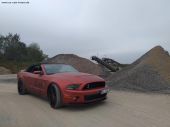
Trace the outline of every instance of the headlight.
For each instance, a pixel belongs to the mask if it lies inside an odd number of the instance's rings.
[[[73,85],[68,85],[67,88],[69,90],[75,90],[79,88],[80,84],[71,84]]]

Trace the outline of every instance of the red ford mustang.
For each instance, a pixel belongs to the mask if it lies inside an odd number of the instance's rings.
[[[106,99],[107,95],[108,89],[105,85],[105,80],[97,76],[90,74],[82,73],[77,71],[76,69],[69,65],[63,64],[36,64],[38,65],[33,65],[29,67],[25,70],[24,71],[20,71],[17,76],[18,80],[18,92],[21,96],[27,93],[32,93],[48,98],[48,99],[52,108],[58,108],[63,105],[70,104],[83,103],[87,103],[99,101]]]

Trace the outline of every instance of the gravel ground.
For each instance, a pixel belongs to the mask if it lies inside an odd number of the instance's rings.
[[[8,83],[6,84],[11,83],[16,83],[17,81],[17,75],[15,74],[10,74],[6,75],[0,75],[0,83]]]
[[[155,92],[170,93],[170,85],[160,76],[158,72],[154,71],[155,70],[151,67],[153,66],[143,65],[141,66],[136,66],[132,68],[134,69],[129,69],[122,71],[118,72],[114,74],[110,77],[110,84],[113,89],[121,89],[121,90],[125,89],[136,90],[146,92]]]
[[[1,82],[0,85],[0,127],[55,127],[53,126],[62,127],[105,127],[103,126],[110,127],[114,127],[112,126],[119,127],[170,127],[170,95],[160,94],[149,94],[133,92],[113,91],[109,92],[108,100],[97,104],[81,106],[67,106],[57,110],[52,109],[49,105],[47,101],[35,96],[31,95],[26,95],[22,96],[18,95],[17,91],[17,87],[16,83]]]

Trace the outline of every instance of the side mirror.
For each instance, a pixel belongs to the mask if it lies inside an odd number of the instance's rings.
[[[43,75],[43,72],[41,71],[35,71],[32,73],[36,74]]]

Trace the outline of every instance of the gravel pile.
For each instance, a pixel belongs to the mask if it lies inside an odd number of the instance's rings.
[[[169,53],[159,46],[158,46],[156,47],[155,47],[145,54],[140,58],[129,66],[120,71],[113,74],[109,76],[108,80],[110,81],[110,85],[111,85],[113,89],[127,89],[145,91],[157,91],[170,93],[170,58]]]
[[[9,74],[11,74],[11,71],[8,69],[4,67],[0,66],[0,75]]]
[[[46,61],[48,63],[58,63],[69,64],[73,66],[75,68],[81,72],[93,74],[97,75],[101,75],[101,76],[103,75],[103,71],[102,67],[97,64],[96,64],[89,60],[78,56],[73,54],[58,54],[60,55],[56,55],[56,56],[51,58]]]

